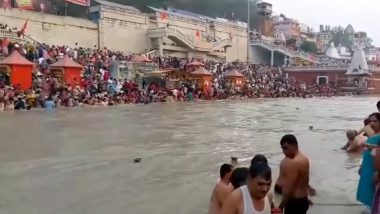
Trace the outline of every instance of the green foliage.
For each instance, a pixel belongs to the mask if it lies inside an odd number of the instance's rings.
[[[306,52],[315,53],[317,53],[318,49],[316,44],[315,42],[305,41],[301,44],[300,49]]]

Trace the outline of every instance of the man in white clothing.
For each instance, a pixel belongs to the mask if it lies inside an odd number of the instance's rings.
[[[223,207],[221,213],[224,214],[271,214],[273,206],[273,199],[272,195],[268,193],[271,187],[272,180],[271,175],[271,169],[266,162],[261,162],[250,165],[249,173],[247,181],[247,185],[241,187],[230,194],[223,204]]]

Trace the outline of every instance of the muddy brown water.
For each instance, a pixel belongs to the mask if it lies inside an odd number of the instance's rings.
[[[145,105],[129,105],[110,108],[85,108],[59,111],[50,113],[43,111],[0,113],[0,214],[117,214],[121,213],[136,214],[185,214],[206,213],[210,193],[218,177],[219,166],[234,156],[240,157],[241,165],[248,165],[249,160],[254,154],[261,153],[267,156],[274,171],[274,180],[278,173],[278,165],[283,156],[278,143],[283,134],[292,133],[297,136],[302,150],[311,158],[311,184],[318,190],[318,196],[312,199],[315,203],[326,204],[355,204],[355,194],[358,178],[357,172],[360,160],[359,156],[349,156],[338,149],[345,143],[345,129],[361,128],[364,117],[375,111],[378,97],[338,97],[332,98],[252,100],[191,103],[164,103]],[[323,206],[315,206],[311,212],[360,213],[361,207]],[[135,164],[133,160],[141,156],[142,161]],[[313,126],[313,130],[309,130],[309,126]]]

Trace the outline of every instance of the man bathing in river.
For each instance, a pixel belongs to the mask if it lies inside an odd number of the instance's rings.
[[[233,170],[231,177],[231,183],[235,190],[247,184],[247,178],[249,173],[249,169],[246,167],[238,167]],[[264,163],[268,164],[268,162],[265,156],[260,154],[258,154],[253,157],[251,161],[251,165],[257,164],[260,163]]]
[[[355,130],[350,130],[346,132],[346,134],[348,141],[345,146],[342,147],[342,150],[344,150],[348,153],[361,153],[362,149],[362,144],[366,141],[366,137],[362,134],[358,134]]]
[[[268,193],[271,187],[272,178],[271,177],[271,169],[266,162],[259,162],[250,166],[247,180],[247,184],[233,191],[228,197],[223,204],[223,207],[221,213],[224,214],[271,214],[271,209],[273,208],[272,195]]]
[[[220,169],[220,180],[216,185],[212,193],[210,200],[209,210],[208,214],[219,214],[223,204],[223,202],[227,197],[233,190],[234,189],[232,185],[230,185],[230,180],[233,169],[233,166],[229,164],[223,164]]]
[[[308,197],[309,189],[309,163],[308,158],[301,153],[298,148],[298,143],[296,137],[293,135],[286,135],[280,140],[281,147],[286,158],[282,162],[280,168],[281,185],[283,197],[279,208],[284,210],[284,214],[306,214],[309,207],[309,201]]]

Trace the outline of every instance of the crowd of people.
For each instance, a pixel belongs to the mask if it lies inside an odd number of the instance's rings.
[[[285,156],[280,165],[279,176],[275,184],[275,194],[282,196],[281,202],[276,205],[273,199],[273,195],[270,191],[272,184],[272,171],[265,156],[260,154],[253,157],[249,168],[239,166],[236,160],[228,164],[223,164],[220,169],[220,178],[212,192],[209,205],[209,214],[229,214],[233,213],[240,214],[250,214],[254,213],[269,214],[278,214],[282,213],[289,214],[306,214],[312,202],[308,198],[315,194],[315,190],[309,185],[309,159],[299,150],[297,140],[294,135],[288,134],[282,137],[280,144],[282,150]]]
[[[231,163],[222,165],[220,169],[220,178],[213,190],[210,198],[209,209],[209,214],[228,214],[232,213],[245,214],[251,213],[274,214],[306,214],[313,203],[308,197],[316,194],[316,190],[309,185],[309,173],[310,167],[308,158],[299,150],[296,136],[287,134],[280,141],[280,146],[285,156],[280,165],[279,172],[279,176],[274,185],[274,194],[281,195],[281,202],[278,204],[274,203],[273,195],[270,191],[272,186],[272,171],[268,164],[268,160],[262,155],[256,155],[251,161],[250,167],[240,167],[237,158],[232,158]],[[366,207],[371,214],[380,214],[380,112],[380,100],[377,104],[378,111],[369,115],[364,121],[364,127],[358,131],[351,130],[347,131],[348,142],[342,149],[350,153],[356,153],[362,155],[362,160],[359,171],[359,180],[356,198],[360,202]]]
[[[363,204],[369,209],[371,214],[380,214],[380,150],[378,149],[380,145],[380,100],[377,104],[377,108],[379,112],[374,113],[368,116],[364,121],[364,126],[360,131],[350,130],[346,131],[347,143],[341,148],[348,153],[362,155],[362,162],[358,172],[360,177],[356,196],[357,200]]]
[[[213,79],[206,89],[198,80],[184,80],[174,88],[166,88],[161,79],[142,81],[142,85],[132,79],[111,78],[110,71],[114,61],[131,61],[134,55],[127,55],[117,51],[111,51],[106,48],[100,49],[94,49],[77,47],[73,48],[66,46],[51,46],[44,44],[33,44],[9,43],[6,47],[2,47],[3,57],[13,52],[17,51],[28,60],[37,64],[33,73],[33,80],[32,89],[23,92],[18,85],[11,85],[9,74],[0,71],[0,111],[6,111],[44,107],[46,101],[53,101],[56,107],[97,106],[110,106],[122,104],[160,102],[225,99],[250,98],[305,97],[320,96],[331,96],[340,95],[340,91],[330,85],[308,85],[282,72],[280,68],[257,65],[249,65],[241,62],[225,63],[201,59],[189,58],[165,57],[148,56],[153,63],[157,63],[160,69],[187,69],[186,65],[194,61],[202,63],[205,68],[213,73]],[[82,76],[75,85],[65,84],[47,67],[64,56],[67,55],[72,59],[85,67]],[[241,84],[233,84],[225,78],[225,73],[235,69],[244,75],[245,83]]]

